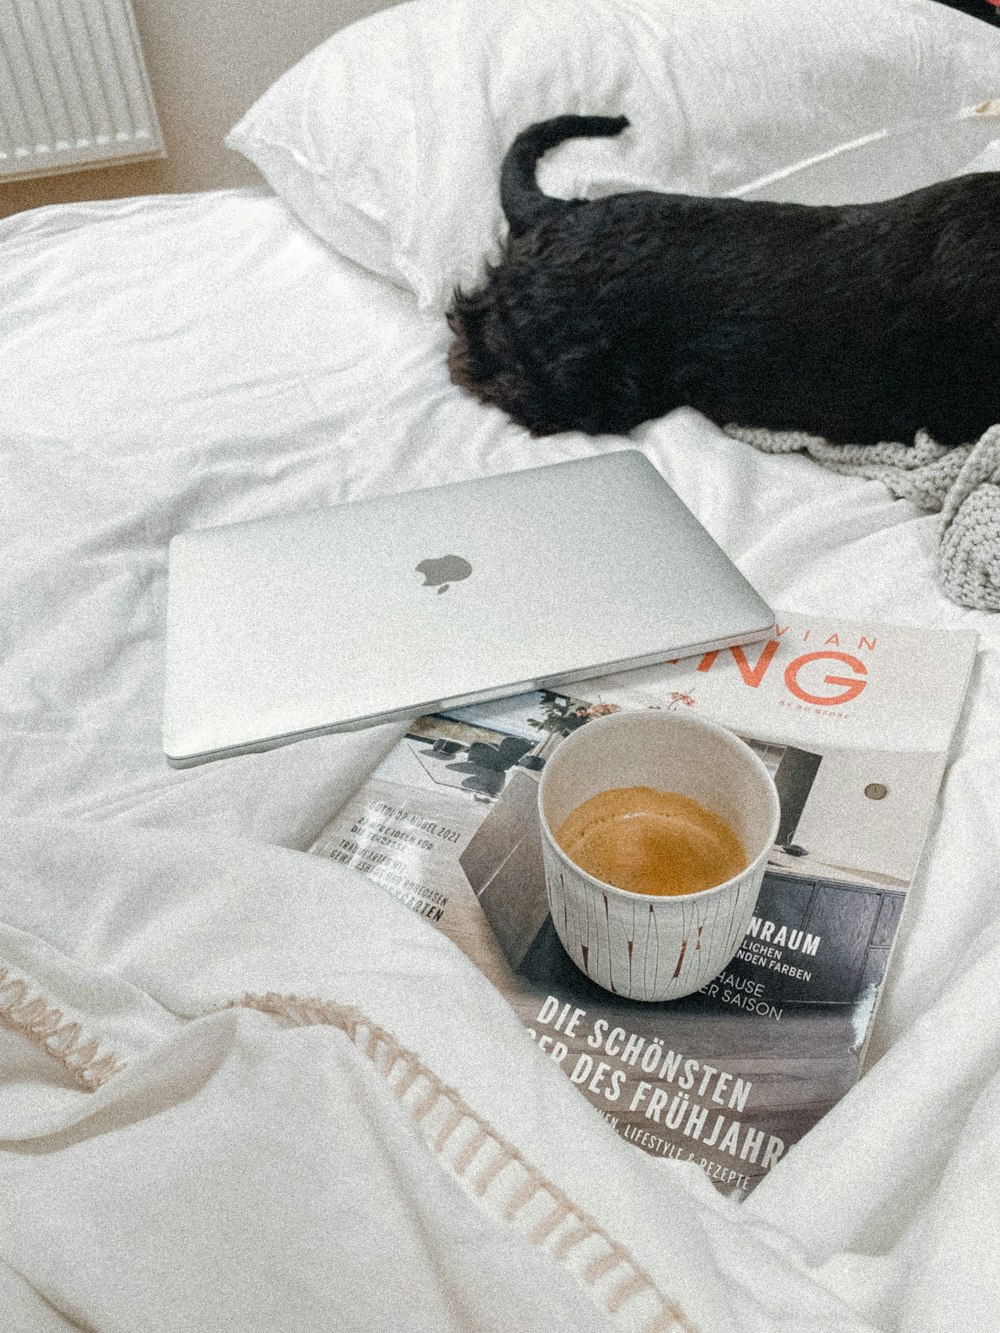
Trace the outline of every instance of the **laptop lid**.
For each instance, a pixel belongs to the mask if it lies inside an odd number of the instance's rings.
[[[336,730],[352,729],[577,680],[763,638],[774,629],[773,613],[642,453],[630,450],[336,506],[323,510],[178,534],[170,544],[163,746],[169,762],[177,767],[271,747]]]

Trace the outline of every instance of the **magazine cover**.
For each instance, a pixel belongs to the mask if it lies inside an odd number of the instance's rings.
[[[505,995],[539,1046],[625,1139],[652,1154],[696,1161],[724,1194],[742,1199],[857,1079],[906,897],[931,820],[975,654],[974,633],[826,624],[796,615],[781,615],[771,640],[574,685],[571,692],[542,691],[417,719],[367,782],[328,823],[310,850],[359,869],[452,939]],[[750,928],[733,961],[697,994],[661,1004],[625,1000],[593,984],[567,957],[549,918],[537,810],[537,778],[562,738],[606,712],[644,708],[694,710],[736,732],[764,759],[779,792],[782,819]]]

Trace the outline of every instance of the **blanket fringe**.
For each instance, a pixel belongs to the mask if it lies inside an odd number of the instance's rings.
[[[270,992],[262,995],[248,993],[222,1007],[253,1009],[301,1026],[321,1024],[336,1027],[367,1055],[420,1128],[429,1146],[471,1193],[490,1202],[500,1216],[549,1253],[586,1286],[621,1327],[639,1333],[697,1333],[678,1305],[660,1292],[647,1272],[563,1191],[540,1172],[412,1052],[356,1008],[322,1000]]]
[[[0,966],[0,1022],[30,1038],[41,1049],[58,1060],[70,1071],[85,1090],[94,1091],[126,1065],[111,1054],[99,1055],[99,1043],[94,1039],[85,1040],[80,1023],[65,1018],[63,1011],[38,994],[29,998],[29,985],[24,979],[13,975],[8,968]]]

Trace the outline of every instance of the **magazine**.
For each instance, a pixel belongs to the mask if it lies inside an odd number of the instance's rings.
[[[976,652],[976,636],[969,632],[838,624],[782,613],[769,641],[575,684],[568,692],[542,691],[417,719],[365,784],[329,821],[310,850],[361,870],[454,941],[503,993],[540,1046],[623,1137],[651,1154],[696,1161],[725,1195],[742,1198],[857,1080],[903,908],[931,819]],[[625,1000],[594,985],[566,956],[548,913],[537,810],[538,775],[561,738],[608,711],[647,709],[692,710],[733,730],[763,758],[778,788],[782,818],[750,928],[730,965],[695,995],[660,1004]]]

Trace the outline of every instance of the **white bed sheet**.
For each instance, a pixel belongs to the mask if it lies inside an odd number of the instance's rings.
[[[233,191],[43,209],[0,225],[2,660],[0,967],[17,965],[133,1053],[129,1069],[92,1094],[51,1078],[0,1024],[0,1296],[26,1327],[159,1328],[152,1311],[163,1264],[237,1265],[246,1287],[221,1289],[240,1328],[315,1328],[335,1308],[334,1327],[398,1327],[400,1293],[355,1326],[333,1252],[312,1231],[327,1214],[285,1207],[283,1241],[261,1223],[247,1231],[239,1190],[266,1212],[268,1192],[248,1185],[238,1145],[224,1144],[217,1206],[237,1235],[220,1251],[209,1226],[213,1206],[165,1180],[188,1135],[220,1131],[218,1119],[185,1128],[151,1112],[182,1055],[203,1042],[207,1086],[236,1115],[221,1069],[264,1069],[277,1041],[260,1015],[194,1018],[246,990],[319,995],[361,1007],[425,1057],[498,1130],[514,1140],[638,1255],[699,1328],[873,1328],[911,1330],[1000,1328],[1000,988],[1000,823],[993,771],[1000,755],[1000,621],[950,604],[935,588],[936,521],[873,483],[839,478],[802,457],[760,455],[688,410],[621,437],[536,439],[451,386],[444,365],[448,329],[404,293],[331,254],[266,193]],[[972,626],[982,650],[924,863],[907,908],[864,1079],[736,1211],[692,1171],[653,1161],[621,1144],[534,1049],[456,950],[350,873],[302,854],[322,824],[397,738],[399,727],[326,738],[181,773],[166,769],[159,743],[167,540],[179,528],[256,517],[623,447],[641,446],[764,595],[781,607],[836,618]],[[393,1135],[372,1109],[363,1132],[296,1084],[287,1111],[316,1161],[335,1130],[356,1160],[391,1158]],[[540,1278],[514,1246],[469,1307],[427,1304],[427,1327],[503,1327],[503,1309]],[[158,1245],[133,1224],[138,1196],[109,1164],[127,1162],[175,1225],[187,1206],[202,1223],[200,1246]],[[254,1314],[262,1252],[254,1239],[288,1248],[277,1283],[298,1315]],[[171,1295],[171,1328],[214,1328],[211,1283]],[[324,1079],[378,1099],[333,1033],[323,1050]],[[453,1237],[414,1225],[428,1261],[458,1291]],[[81,1120],[80,1097],[118,1104],[108,1131],[55,1130]],[[238,1112],[266,1124],[254,1153],[287,1153],[272,1131],[277,1100]],[[127,1293],[113,1288],[130,1236],[143,1261]],[[130,1118],[151,1128],[140,1154],[121,1126]],[[412,1180],[388,1172],[400,1201],[413,1203]],[[488,1228],[469,1250],[485,1257],[498,1243]]]

